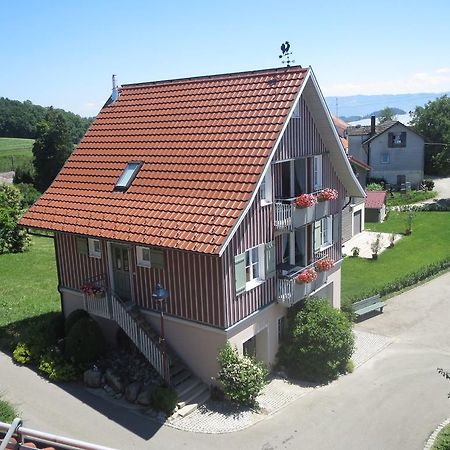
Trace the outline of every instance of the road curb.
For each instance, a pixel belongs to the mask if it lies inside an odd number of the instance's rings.
[[[437,436],[442,429],[449,424],[450,424],[450,418],[449,418],[445,420],[436,428],[427,441],[424,447],[424,450],[428,450],[431,449],[437,437]]]

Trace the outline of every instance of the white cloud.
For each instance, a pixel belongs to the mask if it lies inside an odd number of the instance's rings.
[[[334,95],[383,94],[423,93],[432,92],[439,92],[450,91],[450,68],[445,67],[429,72],[417,72],[404,79],[388,80],[383,80],[370,82],[352,83],[338,83],[323,87],[324,95]]]

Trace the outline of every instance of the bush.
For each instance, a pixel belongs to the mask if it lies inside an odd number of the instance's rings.
[[[15,185],[20,191],[22,195],[21,206],[22,208],[26,209],[28,208],[37,201],[41,194],[40,192],[36,190],[32,184],[21,183]]]
[[[62,382],[77,381],[81,375],[81,368],[67,361],[57,348],[54,347],[42,356],[38,367],[39,371],[47,378],[51,381],[58,382]]]
[[[13,352],[13,360],[18,363],[23,365],[30,364],[33,360],[31,351],[27,344],[20,342],[19,342]]]
[[[90,318],[90,316],[87,312],[87,311],[80,309],[78,309],[73,311],[69,314],[65,320],[64,328],[66,337],[68,335],[73,325],[81,319]]]
[[[309,381],[326,382],[335,379],[338,375],[346,372],[347,364],[351,357],[354,349],[354,339],[352,331],[352,324],[342,312],[333,308],[326,299],[320,299],[310,298],[303,307],[298,306],[293,308],[289,311],[286,337],[282,343],[279,353],[279,362],[284,365],[291,376]]]
[[[98,324],[92,318],[81,318],[72,326],[66,338],[65,345],[66,354],[74,363],[81,364],[87,364],[96,360],[104,351],[106,346],[104,337]]]
[[[428,190],[431,191],[434,189],[435,184],[433,180],[429,179],[424,179],[421,184],[422,184],[423,187]]]
[[[372,182],[366,186],[366,190],[371,191],[382,191],[384,189],[383,185],[376,183]]]
[[[372,177],[367,180],[367,185],[374,184],[381,185],[384,189],[384,187],[386,184],[386,180],[383,178]],[[367,187],[366,188],[367,190]]]
[[[31,162],[31,161],[18,166],[15,170],[15,173],[13,181],[14,184],[19,184],[23,183],[25,184],[34,185],[34,180],[35,176],[34,172],[34,168]]]
[[[169,416],[176,409],[178,399],[177,394],[175,390],[169,387],[163,387],[159,386],[153,390],[151,396],[151,404],[153,408],[159,411],[163,412]]]
[[[267,381],[268,372],[266,367],[261,363],[247,356],[242,357],[238,355],[237,350],[232,348],[229,341],[224,348],[218,353],[218,360],[220,367],[218,378],[222,384],[224,392],[227,398],[240,404],[251,406],[257,405],[256,399]]]

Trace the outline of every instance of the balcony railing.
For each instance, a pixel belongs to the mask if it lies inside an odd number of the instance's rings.
[[[281,231],[291,231],[297,228],[299,228],[322,218],[330,214],[330,201],[322,201],[312,206],[304,208],[295,207],[295,202],[296,198],[295,198],[282,199],[278,199],[275,201],[274,216],[274,221],[275,229]]]
[[[302,300],[309,295],[312,295],[327,283],[328,273],[327,271],[317,272],[317,279],[310,283],[300,283],[296,281],[296,278],[307,269],[313,268],[317,262],[317,261],[305,267],[293,267],[289,270],[283,271],[284,274],[278,276],[277,285],[277,302],[289,307]]]

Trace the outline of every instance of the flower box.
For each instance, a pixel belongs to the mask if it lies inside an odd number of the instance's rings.
[[[309,206],[311,207],[303,208],[294,208],[293,213],[293,226],[294,228],[298,228],[314,221],[315,219],[315,206]]]
[[[316,290],[323,286],[327,281],[328,273],[325,271],[321,271],[323,272],[317,272],[317,278],[315,282],[315,290]]]
[[[303,299],[311,293],[314,289],[314,283],[295,283],[294,286],[294,302],[297,302]]]
[[[316,204],[315,209],[315,220],[321,219],[322,218],[330,214],[330,202],[328,201],[321,201]]]

